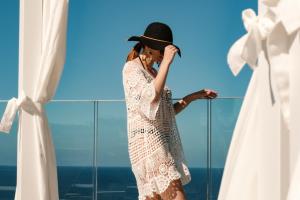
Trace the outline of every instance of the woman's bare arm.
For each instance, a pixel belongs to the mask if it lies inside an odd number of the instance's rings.
[[[177,114],[179,113],[187,107],[192,100],[191,100],[189,96],[187,96],[183,98],[177,102],[173,104],[173,107],[176,115]]]
[[[177,114],[183,110],[185,108],[193,101],[197,99],[213,99],[217,97],[217,92],[216,92],[212,90],[207,89],[203,89],[203,90],[198,91],[190,94],[186,96],[177,102],[173,104],[173,109],[174,107],[175,114]]]
[[[156,97],[155,95],[154,101],[156,101],[159,99],[162,92],[164,88],[168,72],[169,68],[178,49],[172,45],[168,45],[165,49],[164,53],[164,57],[160,65],[158,73],[155,79],[154,78],[154,82],[156,93]]]

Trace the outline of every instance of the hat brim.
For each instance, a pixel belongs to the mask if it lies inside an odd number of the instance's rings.
[[[129,38],[128,41],[138,41],[147,46],[153,49],[158,50],[164,50],[166,46],[170,45],[170,43],[158,41],[157,40],[153,40],[146,38],[138,36],[133,36]],[[175,46],[178,50],[177,52],[180,57],[181,57],[181,52],[179,47],[173,44],[171,45]]]

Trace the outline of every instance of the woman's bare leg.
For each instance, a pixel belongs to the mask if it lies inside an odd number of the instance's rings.
[[[179,179],[172,181],[166,191],[161,194],[162,200],[186,200],[186,196],[180,179]]]
[[[154,192],[154,197],[148,197],[147,195],[146,200],[162,200],[162,199],[159,194],[155,193]]]
[[[183,189],[183,187],[181,183],[180,179],[178,179],[173,181],[172,181],[169,186],[166,190],[166,191],[161,194],[154,193],[154,197],[146,197],[146,200],[187,200],[186,197],[185,193]]]

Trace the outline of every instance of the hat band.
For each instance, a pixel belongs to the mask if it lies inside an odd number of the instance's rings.
[[[171,44],[173,43],[168,41],[162,40],[161,40],[149,37],[142,35],[140,36],[148,39],[155,40],[161,42],[169,43]]]

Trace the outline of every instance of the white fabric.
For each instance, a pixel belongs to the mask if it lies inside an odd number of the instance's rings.
[[[127,119],[128,141],[129,154],[133,172],[136,179],[139,195],[139,200],[145,200],[147,196],[153,196],[153,192],[160,194],[167,189],[170,182],[180,178],[183,185],[187,184],[191,179],[190,173],[184,155],[180,137],[177,127],[175,117],[172,101],[172,94],[170,89],[166,85],[158,101],[151,103],[155,96],[154,79],[140,64],[133,60],[126,63],[122,72],[127,111]]]
[[[257,17],[252,10],[243,11],[243,19],[248,33],[240,39],[233,45],[228,54],[228,63],[234,75],[238,74],[242,67],[246,63],[254,69],[235,128],[227,157],[218,200],[286,200],[290,192],[290,200],[300,199],[299,184],[300,173],[299,164],[300,157],[299,106],[299,92],[300,87],[299,80],[300,51],[299,32],[300,25],[299,2],[292,0],[260,0],[259,5],[259,13]]]
[[[53,98],[57,86],[59,82],[65,60],[66,27],[67,21],[68,0],[20,0],[20,23],[19,74],[19,99],[13,98],[9,101],[0,125],[0,130],[8,133],[10,129],[17,111],[19,111],[18,145],[17,158],[17,184],[15,196],[15,200],[58,200],[57,175],[55,154],[51,136],[51,132],[48,126],[47,118],[43,105]]]
[[[300,80],[299,76],[300,72],[300,42],[300,31],[298,31],[297,35],[296,35],[290,50],[291,56],[290,63],[291,68],[290,72],[291,84],[291,99],[290,103],[291,115],[290,128],[289,149],[287,149],[290,153],[290,175],[291,179],[288,196],[287,200],[299,200],[300,198],[300,143],[299,145],[300,137],[300,104],[299,106],[300,98],[299,88],[300,84]]]

